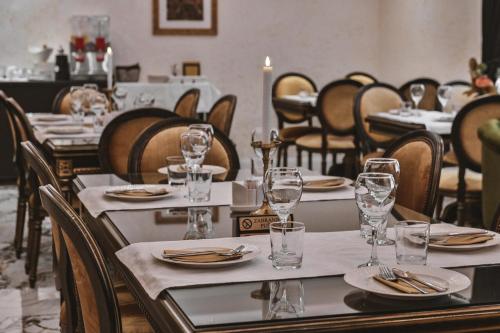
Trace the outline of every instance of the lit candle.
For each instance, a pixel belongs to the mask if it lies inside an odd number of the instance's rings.
[[[111,47],[108,47],[107,50],[107,65],[106,63],[107,71],[107,89],[110,90],[112,89],[113,83],[113,58],[112,60],[113,55]]]
[[[265,65],[263,68],[263,106],[262,125],[262,129],[263,143],[270,143],[270,130],[272,95],[272,67],[270,62],[270,58],[267,56],[265,61]]]

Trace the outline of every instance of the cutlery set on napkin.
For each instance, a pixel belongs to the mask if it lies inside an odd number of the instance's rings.
[[[334,179],[314,180],[308,181],[304,181],[304,186],[324,187],[333,187],[341,185],[345,182],[343,178],[332,178]]]
[[[465,232],[461,232],[441,233],[431,234],[429,240],[431,244],[446,246],[467,245],[484,243],[494,238],[494,234],[490,233],[484,229],[479,231]]]
[[[408,271],[404,271],[396,268],[390,268],[382,265],[379,269],[379,274],[373,276],[373,279],[400,292],[407,294],[431,294],[444,292],[448,290],[448,288],[426,280],[426,279],[418,275]]]
[[[164,249],[162,256],[164,259],[168,259],[176,261],[203,263],[209,263],[225,261],[236,260],[242,258],[246,254],[251,253],[251,251],[245,251],[245,245],[241,245],[234,249],[228,248],[202,248],[180,249]]]
[[[122,195],[126,196],[137,197],[145,197],[149,196],[150,197],[168,194],[169,192],[164,188],[150,188],[144,187],[146,188],[122,188],[118,189],[108,190],[104,193],[109,194]]]

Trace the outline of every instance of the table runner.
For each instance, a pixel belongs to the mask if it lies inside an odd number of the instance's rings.
[[[211,200],[207,202],[191,203],[184,197],[187,193],[185,189],[178,192],[171,196],[159,200],[144,202],[137,202],[125,201],[108,198],[104,196],[105,191],[114,187],[108,186],[90,187],[83,190],[78,193],[78,197],[81,202],[93,217],[96,217],[105,211],[130,210],[156,209],[186,207],[195,207],[228,206],[232,204],[232,182],[217,182],[212,184],[211,193]],[[316,201],[337,200],[354,199],[354,190],[351,186],[328,192],[303,192],[301,201]],[[303,179],[310,179],[308,176]]]
[[[200,240],[136,243],[128,246],[116,252],[116,256],[134,275],[150,297],[154,299],[165,289],[176,287],[195,286],[242,282],[248,282],[342,275],[368,260],[370,253],[370,247],[357,231],[352,231],[313,233],[306,233],[304,244],[304,255],[302,268],[295,270],[277,270],[272,267],[271,262],[267,258],[270,252],[269,235],[250,236],[242,238],[225,238]],[[165,248],[173,249],[204,246],[211,247],[236,247],[242,243],[258,246],[262,252],[257,258],[249,262],[239,265],[210,269],[192,269],[165,263],[153,258],[151,252],[161,252]],[[446,268],[500,263],[497,246],[485,249],[468,252],[450,252],[429,250],[428,265]],[[388,265],[396,264],[394,246],[380,246],[378,250],[379,260]],[[432,226],[432,232],[447,232],[457,228],[452,225],[441,224]],[[388,236],[393,237],[394,233],[393,229],[388,229]]]
[[[420,115],[402,116],[397,114],[393,114],[386,112],[381,112],[374,115],[388,119],[401,122],[406,123],[420,124],[425,126],[427,130],[434,132],[438,134],[451,134],[452,121],[446,122],[436,120],[439,119],[450,116],[449,114],[437,111],[418,110]]]

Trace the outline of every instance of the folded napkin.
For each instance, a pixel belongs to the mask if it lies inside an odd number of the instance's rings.
[[[373,275],[373,279],[377,281],[398,291],[408,294],[421,294],[418,290],[406,283],[401,279],[396,280],[398,281],[388,281],[377,275]],[[416,285],[420,288],[430,293],[436,293],[436,291],[414,280],[411,280],[412,283]]]
[[[450,236],[444,237],[440,239],[432,240],[430,242],[431,244],[447,246],[465,245],[478,244],[483,243],[494,238],[490,235],[484,235],[478,234],[480,235],[464,235]]]
[[[147,189],[123,189],[109,190],[105,192],[107,193],[116,194],[130,196],[136,197],[153,196],[163,195],[168,193],[167,189],[161,188],[149,188]]]
[[[331,187],[338,186],[343,184],[345,180],[342,178],[336,178],[334,179],[333,179],[313,180],[304,182],[304,186],[327,187]]]
[[[217,253],[205,253],[205,254],[174,257],[168,259],[181,262],[202,263],[209,263],[234,260],[240,259],[244,254],[240,253],[230,256],[221,255]],[[166,249],[163,251],[164,255],[173,255],[181,253],[195,253],[199,252],[202,253],[208,251],[203,249]],[[221,253],[233,251],[229,248],[214,248],[209,251],[217,251]]]

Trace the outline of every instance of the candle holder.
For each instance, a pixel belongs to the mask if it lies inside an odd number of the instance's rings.
[[[263,165],[263,183],[265,180],[265,176],[268,169],[271,158],[274,153],[281,143],[281,141],[274,139],[269,143],[264,143],[261,141],[256,141],[251,144],[255,151],[258,152],[257,155],[262,157]],[[264,195],[263,201],[261,206],[256,210],[251,213],[251,215],[274,215],[274,211],[270,207],[266,196]]]

